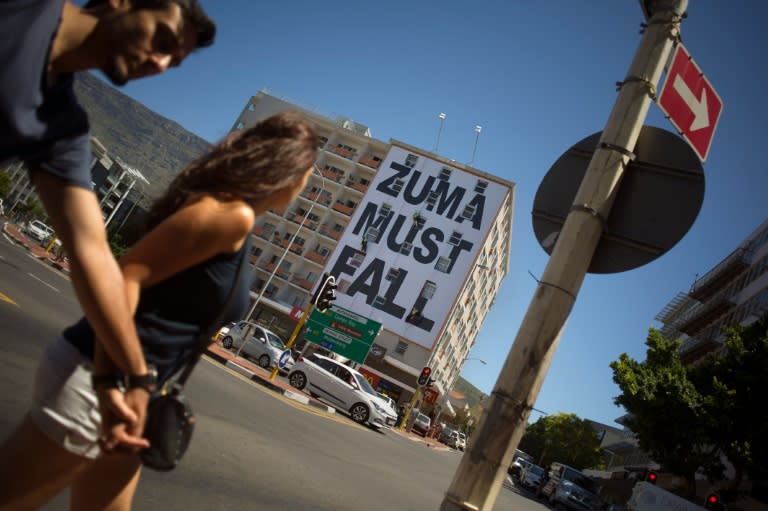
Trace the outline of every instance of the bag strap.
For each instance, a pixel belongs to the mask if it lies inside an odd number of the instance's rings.
[[[240,260],[234,283],[229,295],[216,320],[212,323],[213,329],[206,329],[205,333],[198,339],[198,346],[193,356],[172,384],[179,391],[183,386],[194,368],[211,341],[211,337],[217,326],[223,322],[228,311],[237,294],[242,286],[242,276],[247,266],[246,262],[250,253],[251,241],[251,236],[250,232],[244,244],[243,254]]]

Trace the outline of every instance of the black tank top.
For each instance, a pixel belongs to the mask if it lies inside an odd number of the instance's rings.
[[[247,258],[250,251],[251,243],[250,235],[240,250],[234,253],[218,255],[141,291],[140,299],[135,316],[135,323],[146,361],[155,365],[159,374],[159,382],[164,382],[181,368],[195,352],[202,335],[209,337],[222,325],[241,318],[247,307],[249,292],[249,272],[246,268],[241,275],[242,283],[237,294],[233,299],[220,324],[213,324],[217,319],[235,284],[235,280],[241,259]],[[82,318],[79,322],[64,330],[63,336],[86,357],[93,360],[94,348],[94,332],[86,319]]]

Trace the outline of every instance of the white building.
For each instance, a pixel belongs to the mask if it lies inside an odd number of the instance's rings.
[[[508,270],[515,184],[396,140],[385,142],[373,138],[368,127],[344,118],[332,119],[263,92],[249,99],[232,130],[242,129],[280,111],[302,111],[319,135],[317,164],[323,176],[313,175],[299,198],[282,211],[270,211],[256,222],[253,258],[255,278],[252,287],[254,298],[264,291],[252,317],[287,338],[324,271],[334,275],[339,283],[336,304],[384,325],[361,369],[377,389],[402,402],[412,396],[420,369],[429,364],[437,384],[426,392],[426,401],[431,403],[451,389]]]
[[[661,332],[666,338],[681,339],[680,355],[683,363],[694,363],[709,353],[722,349],[725,336],[724,329],[729,326],[750,324],[768,312],[768,220],[766,220],[731,253],[701,277],[696,279],[688,293],[679,293],[654,319],[663,324]]]

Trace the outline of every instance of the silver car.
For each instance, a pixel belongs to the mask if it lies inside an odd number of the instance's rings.
[[[229,329],[222,339],[223,348],[238,351],[242,357],[255,359],[259,366],[265,369],[278,368],[281,357],[286,357],[284,367],[280,368],[280,372],[286,373],[290,371],[295,362],[289,350],[281,338],[267,329],[253,323],[241,321]]]

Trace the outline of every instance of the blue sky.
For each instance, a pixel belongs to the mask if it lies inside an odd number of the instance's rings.
[[[377,139],[396,139],[430,150],[436,145],[440,111],[446,114],[438,153],[466,164],[471,159],[475,138],[474,125],[482,125],[474,166],[517,184],[510,271],[470,355],[488,363],[468,360],[462,375],[487,394],[491,391],[537,285],[529,273],[540,277],[548,258],[534,237],[530,215],[536,190],[545,173],[562,153],[582,138],[602,130],[616,97],[615,82],[623,79],[640,41],[639,26],[643,19],[637,0],[553,0],[545,2],[432,0],[376,2],[270,2],[201,0],[204,7],[219,24],[217,44],[190,57],[179,69],[123,87],[126,93],[206,139],[215,141],[229,130],[250,96],[267,86],[271,92],[327,115],[342,115],[369,126]],[[624,412],[612,403],[618,392],[608,365],[624,352],[643,360],[647,330],[666,303],[729,253],[768,216],[768,174],[760,157],[768,136],[765,53],[768,48],[768,1],[691,0],[682,40],[726,103],[708,160],[705,164],[706,192],[702,210],[688,234],[668,254],[636,270],[612,275],[587,275],[535,406],[548,413],[567,412],[609,424]],[[645,123],[673,130],[654,104]]]

